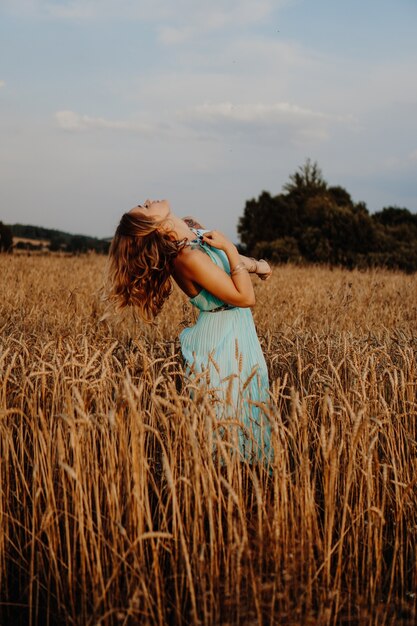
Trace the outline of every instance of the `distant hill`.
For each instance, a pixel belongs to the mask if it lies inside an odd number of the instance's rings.
[[[107,238],[99,238],[78,234],[72,234],[62,231],[38,226],[19,224],[13,224],[8,226],[12,232],[14,240],[14,246],[18,249],[31,249],[38,248],[41,244],[43,249],[47,249],[53,251],[64,251],[78,253],[93,251],[100,253],[106,254],[109,248],[111,237]]]

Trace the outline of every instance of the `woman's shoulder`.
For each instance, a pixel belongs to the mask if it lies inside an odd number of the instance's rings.
[[[194,265],[206,257],[205,253],[202,249],[198,242],[196,242],[196,245],[187,245],[182,248],[174,260],[174,264],[176,268],[186,269],[187,268]]]

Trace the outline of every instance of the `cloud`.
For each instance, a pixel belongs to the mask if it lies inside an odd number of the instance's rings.
[[[168,0],[62,0],[58,2],[53,0],[3,0],[2,9],[14,14],[40,18],[63,20],[122,19],[142,19],[157,20],[166,18],[170,12],[166,9],[169,4]]]
[[[190,108],[188,112],[192,117],[213,121],[217,119],[226,119],[249,123],[256,122],[262,122],[287,121],[297,118],[326,118],[324,114],[286,102],[279,102],[272,104],[264,104],[260,103],[250,104],[233,104],[229,102],[214,104],[205,104]]]
[[[154,117],[149,117],[146,121],[135,118],[127,120],[112,120],[104,117],[83,115],[71,110],[62,110],[55,113],[55,122],[60,129],[70,133],[103,132],[135,133],[154,138],[159,137],[169,137],[173,140],[200,141],[211,141],[226,138],[244,142],[248,140],[255,143],[275,142],[278,136],[282,145],[287,142],[300,146],[322,143],[330,138],[334,125],[351,122],[351,117],[333,115],[288,102],[262,103],[244,103],[221,102],[180,108],[164,120],[156,112]]]
[[[141,133],[149,133],[155,131],[155,128],[148,124],[131,121],[110,120],[100,117],[91,117],[86,115],[82,115],[70,110],[63,110],[55,113],[55,119],[59,127],[64,130],[74,132],[93,130],[110,130],[129,131]]]
[[[159,22],[163,20],[167,22],[166,27],[170,26],[175,29],[187,32],[189,37],[201,30],[219,29],[229,26],[247,24],[263,19],[269,15],[272,10],[289,3],[294,0],[224,0],[214,0],[204,3],[195,2],[195,0],[160,0],[62,0],[58,2],[53,0],[3,0],[3,8],[13,13],[58,19],[74,19],[78,20],[101,19],[128,19],[143,20]],[[162,40],[164,37],[164,30],[162,30]]]
[[[172,112],[168,122],[163,120],[160,116],[146,120],[111,120],[103,117],[83,115],[71,110],[62,110],[55,113],[55,120],[59,128],[69,132],[100,131],[126,131],[144,134],[172,135],[178,137],[208,137],[229,135],[270,134],[277,130],[299,142],[323,141],[329,137],[331,125],[351,123],[352,116],[342,116],[325,113],[287,102],[263,103],[244,103],[220,102],[211,104],[207,103],[178,109],[176,113]]]
[[[417,149],[413,151],[409,154],[409,160],[414,161],[412,162],[417,162]]]
[[[4,80],[0,80],[0,88],[4,87],[6,86],[6,82]]]
[[[284,4],[283,0],[274,3],[270,0],[259,0],[255,2],[251,0],[214,0],[203,5],[189,0],[177,0],[183,9],[169,15],[170,23],[158,26],[158,38],[161,43],[169,45],[180,44],[194,40],[202,35],[226,29],[240,29],[247,25],[252,25],[265,19],[278,7]],[[177,15],[186,16],[181,20]]]
[[[281,137],[285,136],[294,143],[301,144],[315,142],[321,142],[329,138],[331,127],[335,124],[344,124],[352,122],[352,117],[325,113],[287,102],[235,104],[227,102],[212,104],[205,104],[188,108],[179,113],[179,118],[186,123],[203,130],[209,129],[224,137],[227,133],[246,135],[256,133],[260,135],[272,137],[278,131]]]

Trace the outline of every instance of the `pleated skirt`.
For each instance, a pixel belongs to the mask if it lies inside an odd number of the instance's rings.
[[[271,428],[268,416],[269,384],[266,362],[257,335],[250,308],[233,308],[217,312],[201,311],[196,324],[183,330],[180,336],[181,350],[186,363],[187,375],[208,389],[217,418],[225,428],[217,430],[224,436],[235,442],[240,453],[247,459],[252,460],[262,458],[271,459]]]

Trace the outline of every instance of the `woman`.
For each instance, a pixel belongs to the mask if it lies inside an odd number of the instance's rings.
[[[269,453],[270,430],[261,405],[268,399],[268,376],[265,362],[256,333],[250,309],[255,304],[255,296],[249,272],[256,273],[261,279],[268,279],[272,270],[267,262],[241,256],[232,242],[225,236],[217,231],[204,230],[190,218],[181,219],[172,213],[168,201],[148,201],[123,214],[110,248],[111,299],[120,307],[136,305],[143,319],[150,322],[158,314],[171,291],[171,276],[194,305],[201,311],[195,326],[184,329],[180,336],[181,350],[186,362],[188,375],[196,378],[210,389],[218,418],[232,420],[239,425],[236,432],[238,448],[245,457],[250,459]]]

